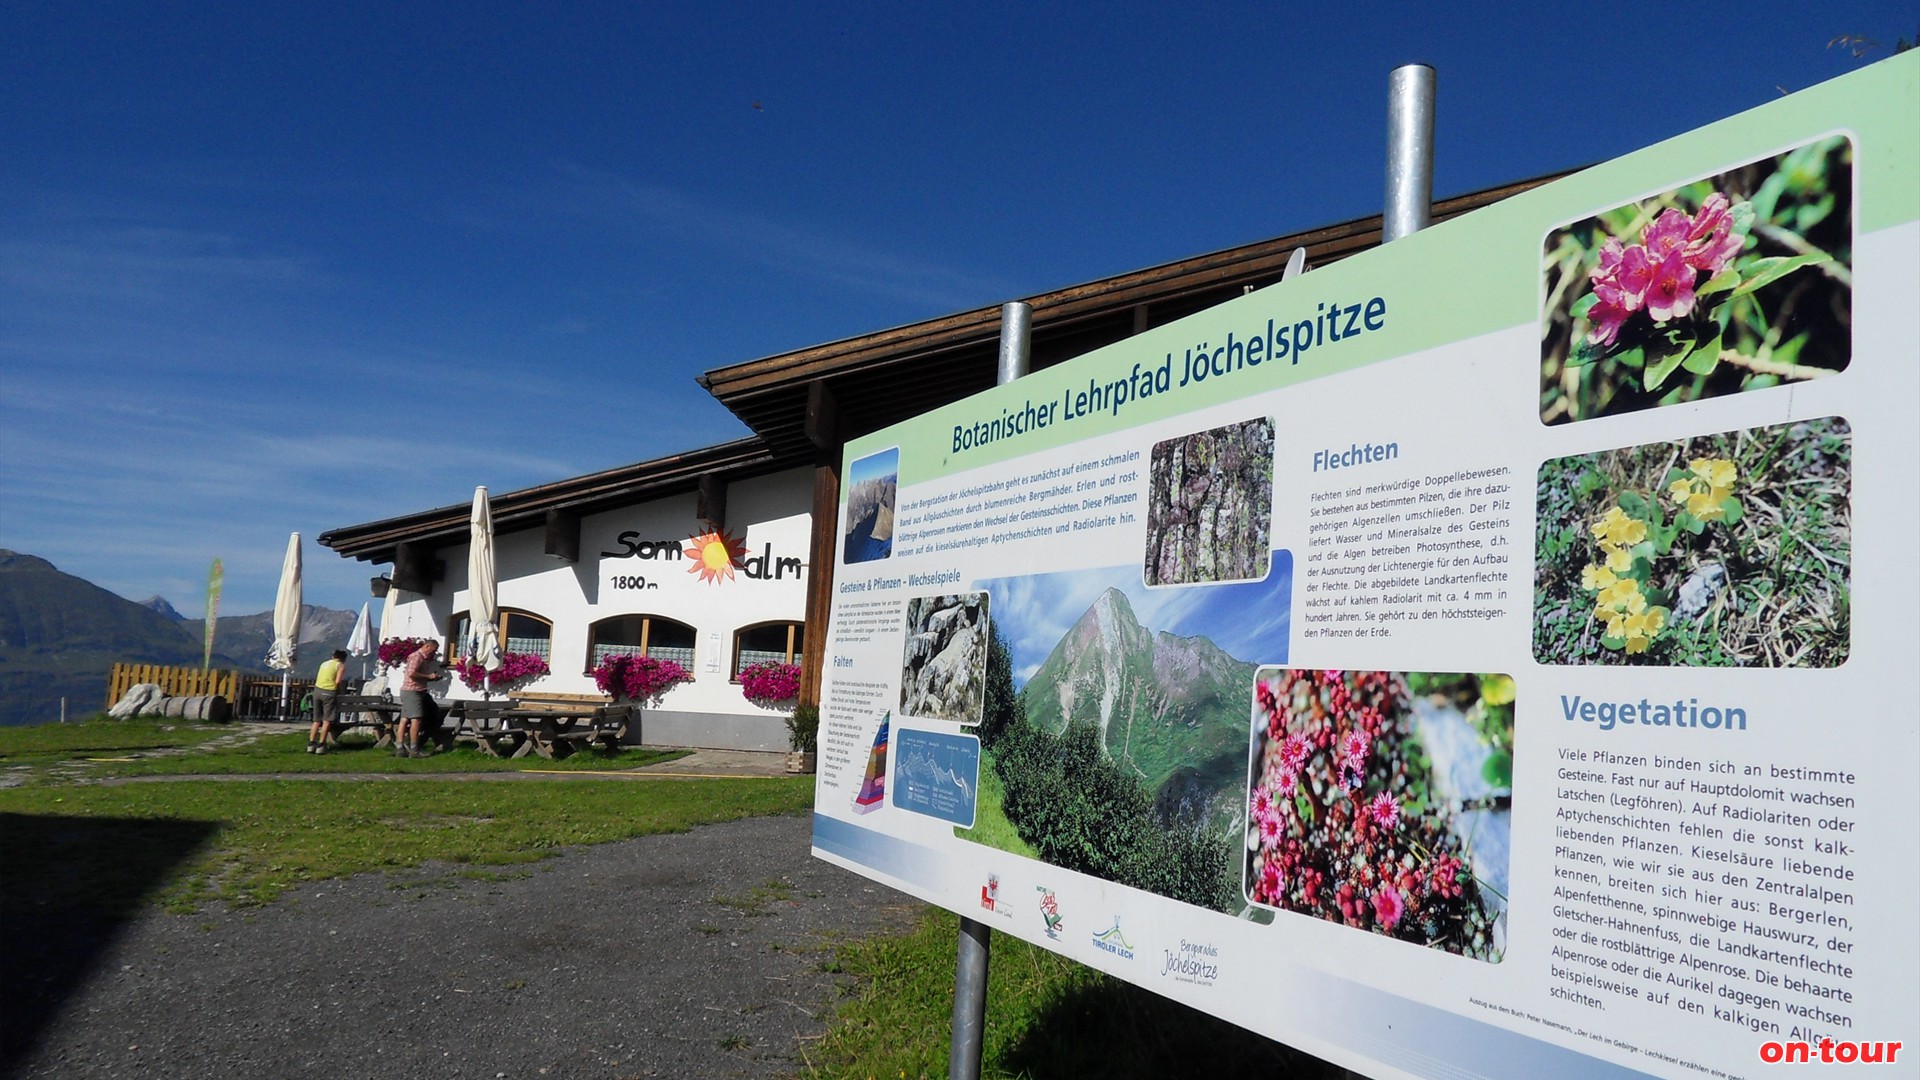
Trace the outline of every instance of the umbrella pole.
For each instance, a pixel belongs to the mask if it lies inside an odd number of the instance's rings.
[[[287,706],[290,672],[283,671],[279,711],[279,722],[287,722]]]

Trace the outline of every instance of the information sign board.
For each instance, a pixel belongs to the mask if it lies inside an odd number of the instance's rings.
[[[824,689],[814,846],[823,858],[1218,1016],[1376,1076],[1757,1076],[1773,1061],[1919,1061],[1920,717],[1913,690],[1920,594],[1920,54],[1902,56],[978,395],[848,445]]]

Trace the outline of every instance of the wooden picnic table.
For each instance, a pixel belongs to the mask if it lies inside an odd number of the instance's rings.
[[[379,695],[341,695],[337,701],[335,729],[336,734],[359,727],[369,728],[374,732],[376,749],[394,745],[402,706],[398,700]],[[462,716],[464,703],[457,701],[441,706],[441,723],[424,733],[442,751],[450,750],[462,732]]]
[[[606,705],[590,701],[566,701],[525,698],[496,700],[460,700],[444,705],[440,727],[426,733],[441,751],[450,750],[457,741],[471,740],[481,751],[499,758],[521,758],[532,752],[549,759],[562,759],[584,745],[595,745],[611,751],[621,743],[637,707],[630,705]],[[364,726],[375,731],[377,748],[393,745],[402,705],[396,700],[376,695],[342,695],[338,701],[336,732]]]
[[[612,751],[624,738],[634,707],[629,705],[610,706],[576,702],[544,702],[537,699],[510,699],[502,703],[466,702],[464,735],[471,736],[485,753],[504,758],[519,758],[534,752],[547,759],[562,759],[586,744]]]

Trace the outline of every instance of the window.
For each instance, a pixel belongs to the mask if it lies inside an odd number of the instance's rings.
[[[697,633],[693,627],[664,617],[644,615],[628,615],[605,619],[590,625],[587,667],[590,672],[607,656],[621,654],[674,661],[691,673],[694,669],[694,656]]]
[[[741,670],[747,666],[768,661],[799,664],[804,645],[804,624],[799,622],[776,622],[743,628],[736,633],[734,640],[734,660],[731,671],[731,679],[738,681]]]
[[[502,609],[500,613],[501,648],[504,653],[534,654],[551,663],[552,625],[550,621],[531,613],[512,609]],[[469,634],[470,618],[465,612],[455,612],[447,656],[461,656]]]

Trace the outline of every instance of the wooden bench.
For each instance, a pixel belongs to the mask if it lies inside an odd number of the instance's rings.
[[[399,703],[382,695],[342,694],[336,700],[336,715],[334,730],[336,735],[361,727],[372,729],[376,737],[376,746],[384,747],[392,744],[400,710]]]
[[[491,756],[503,758],[519,757],[526,753],[527,735],[504,716],[514,707],[507,701],[467,701],[460,703],[461,723],[458,732],[459,737],[472,740],[478,749]]]
[[[513,748],[513,756],[523,756],[530,751],[550,759],[560,759],[585,746],[595,746],[607,751],[615,750],[620,745],[637,710],[633,704],[605,705],[603,699],[582,697],[570,700],[543,697],[517,700],[503,719],[503,725],[522,735],[526,742]]]
[[[363,726],[374,732],[376,749],[392,746],[396,740],[401,708],[399,701],[380,695],[358,695],[346,694],[337,699],[335,735]],[[466,707],[477,704],[457,701],[443,707],[440,724],[426,734],[440,751],[452,750],[456,740],[463,732]]]

